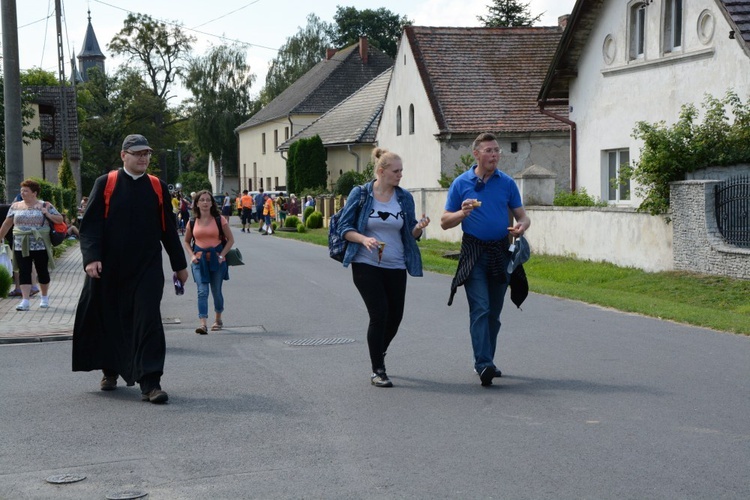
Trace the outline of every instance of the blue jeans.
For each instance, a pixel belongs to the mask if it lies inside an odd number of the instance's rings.
[[[483,254],[477,261],[471,273],[464,286],[470,310],[470,332],[475,361],[475,369],[479,374],[486,367],[494,367],[494,358],[497,342],[497,337],[501,326],[500,317],[508,284],[507,279],[503,282],[503,277],[487,277],[487,255]]]
[[[199,319],[208,318],[208,303],[209,285],[214,302],[214,309],[216,313],[221,313],[224,309],[224,301],[222,292],[222,288],[224,272],[224,267],[227,263],[222,263],[218,271],[210,272],[210,283],[202,283],[200,265],[193,263],[192,268],[193,277],[197,285],[198,299],[198,313]]]

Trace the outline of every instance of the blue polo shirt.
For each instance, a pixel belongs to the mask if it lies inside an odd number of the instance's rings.
[[[507,236],[511,210],[522,207],[520,192],[515,182],[511,177],[497,169],[487,180],[484,188],[479,191],[475,189],[478,178],[475,172],[475,164],[470,169],[457,177],[450,186],[445,207],[446,211],[455,212],[461,209],[462,202],[466,199],[476,199],[482,202],[482,206],[475,208],[469,217],[465,218],[461,224],[463,231],[483,241],[490,241],[499,240]]]

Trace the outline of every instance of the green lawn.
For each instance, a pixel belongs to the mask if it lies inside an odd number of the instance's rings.
[[[633,268],[622,268],[611,264],[540,255],[533,255],[524,266],[529,280],[530,290],[537,293],[561,297],[673,321],[746,335],[750,335],[750,281],[681,272],[669,272],[649,273]],[[451,275],[455,272],[457,261],[443,256],[448,252],[458,252],[460,244],[427,240],[418,242],[422,252],[424,270]],[[327,229],[318,229],[302,234],[277,231],[277,236],[297,239],[320,245],[327,245]]]

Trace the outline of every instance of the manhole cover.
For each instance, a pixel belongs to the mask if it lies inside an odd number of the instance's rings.
[[[55,484],[67,484],[81,481],[87,478],[84,476],[68,474],[63,474],[57,475],[50,476],[45,479],[48,483]]]
[[[293,346],[308,346],[331,345],[346,344],[355,342],[355,339],[343,338],[317,338],[315,339],[300,339],[288,341],[284,343]]]
[[[109,500],[129,500],[134,499],[145,498],[148,494],[144,492],[138,491],[124,491],[122,492],[110,493],[105,497]]]

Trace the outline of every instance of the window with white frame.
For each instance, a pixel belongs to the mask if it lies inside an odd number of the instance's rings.
[[[397,107],[396,116],[396,135],[398,136],[402,135],[402,118],[401,107],[399,106]]]
[[[629,149],[614,150],[604,151],[603,158],[603,178],[606,179],[606,185],[603,190],[603,193],[607,193],[607,201],[614,202],[630,201],[631,189],[630,179],[623,179],[622,175],[624,167],[629,167],[630,161]]]
[[[642,0],[630,5],[629,20],[629,55],[631,60],[643,58],[645,47],[645,33],[646,11],[646,4]]]
[[[672,52],[678,49],[682,46],[682,32],[683,10],[683,4],[682,0],[666,0],[664,6],[663,35],[664,33],[663,48],[664,53]]]

